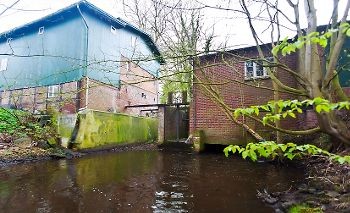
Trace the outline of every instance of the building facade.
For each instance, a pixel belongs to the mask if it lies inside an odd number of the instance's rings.
[[[211,86],[227,105],[233,109],[256,105],[265,104],[269,101],[274,99],[272,80],[267,75],[266,70],[262,65],[251,60],[260,56],[255,46],[201,56],[198,63],[194,66],[194,76],[193,97],[190,106],[190,133],[197,135],[200,130],[206,144],[243,144],[252,139],[244,129],[230,120],[218,104],[203,86],[202,84],[211,84]],[[304,113],[299,115],[298,119],[287,118],[282,120],[281,125],[282,128],[297,130],[314,127],[316,124],[316,117],[313,110],[308,110]],[[270,129],[268,129],[260,123],[250,119],[239,118],[239,121],[246,124],[267,139],[274,139],[274,132]],[[290,87],[297,88],[297,83],[294,77],[288,72],[279,67],[275,74],[281,82]],[[297,70],[297,54],[292,54],[284,57],[280,58],[280,63],[285,65],[292,70]],[[340,81],[345,91],[350,95],[350,83],[349,72],[340,72]],[[279,91],[279,99],[296,99],[296,96]],[[271,45],[264,45],[262,48],[268,61],[271,54]],[[341,60],[345,60],[346,56],[344,51]],[[350,44],[348,41],[345,46]]]
[[[157,77],[160,66],[163,61],[159,51],[149,35],[121,19],[113,17],[86,1],[81,1],[54,13],[39,20],[0,34],[0,94],[2,106],[26,109],[34,112],[39,111],[44,111],[52,107],[64,113],[74,113],[84,109],[91,109],[112,112],[118,112],[134,114],[140,114],[141,109],[128,111],[125,106],[133,104],[153,104],[158,103],[158,86]]]

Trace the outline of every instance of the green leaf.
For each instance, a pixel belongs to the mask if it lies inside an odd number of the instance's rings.
[[[284,153],[288,147],[287,145],[283,144],[284,145],[280,146],[281,149]]]
[[[296,118],[296,116],[293,112],[289,111],[288,110],[288,115],[293,118]]]
[[[344,157],[340,157],[336,160],[341,164],[344,164],[345,160],[345,158]]]
[[[279,52],[280,48],[281,47],[277,46],[273,48],[271,52],[272,52],[273,56],[277,56],[278,52]]]
[[[301,108],[296,108],[296,109],[298,113],[302,113],[303,112]]]
[[[290,153],[286,153],[285,155],[289,160],[293,160],[293,159],[295,156],[295,154]]]
[[[257,116],[259,115],[259,108],[258,107],[254,107],[254,111]]]
[[[248,157],[249,151],[250,150],[246,150],[242,152],[242,158],[245,159],[246,159],[247,155]]]
[[[346,32],[346,34],[349,38],[350,36],[350,30],[349,28]]]
[[[327,46],[328,42],[326,38],[322,39],[320,39],[319,42],[320,46],[322,46],[324,48]]]
[[[249,153],[249,155],[252,161],[256,161],[257,160],[257,156],[254,150],[250,150]]]

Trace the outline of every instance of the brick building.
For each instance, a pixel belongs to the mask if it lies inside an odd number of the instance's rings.
[[[204,134],[204,142],[210,144],[230,144],[234,143],[239,144],[244,143],[252,137],[242,128],[232,122],[208,93],[200,83],[209,83],[220,95],[225,103],[232,108],[239,108],[254,105],[264,104],[274,99],[273,91],[268,88],[273,88],[271,79],[267,76],[265,68],[258,63],[248,60],[258,58],[257,47],[252,47],[242,48],[229,51],[201,56],[198,63],[194,68],[194,73],[193,98],[190,107],[190,134],[200,131]],[[299,119],[284,119],[281,123],[281,127],[295,130],[315,126],[315,117],[312,111],[300,115]],[[240,121],[247,124],[267,139],[273,139],[273,131],[268,129],[259,123],[248,119],[240,118]],[[276,74],[283,84],[297,88],[297,83],[290,73],[278,67]],[[280,62],[293,70],[297,69],[297,54],[293,54],[280,58]],[[350,93],[350,84],[348,76],[341,76],[344,89]],[[297,97],[280,91],[279,99],[294,99]],[[265,56],[271,56],[271,45],[266,45],[262,46]]]
[[[156,80],[160,66],[163,62],[159,51],[149,35],[121,19],[113,17],[86,1],[80,1],[72,5],[31,23],[0,34],[0,99],[1,106],[26,109],[32,111],[44,111],[52,107],[64,113],[74,113],[84,109],[91,109],[103,111],[128,113],[140,115],[142,109],[125,109],[126,105],[145,104],[153,104],[158,103],[158,84]]]

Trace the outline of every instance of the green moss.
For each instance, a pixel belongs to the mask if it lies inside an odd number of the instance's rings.
[[[290,213],[321,213],[323,212],[321,208],[318,207],[316,208],[311,207],[306,204],[298,204],[293,206],[287,211]]]
[[[137,117],[128,115],[93,111],[89,111],[84,114],[78,114],[80,120],[78,133],[75,141],[77,149],[95,148],[110,145],[130,143],[153,141],[157,139],[158,120],[154,118]]]

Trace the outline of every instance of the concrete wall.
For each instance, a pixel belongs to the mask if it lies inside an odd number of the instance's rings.
[[[118,145],[122,144],[142,142],[157,141],[158,120],[154,118],[136,117],[128,115],[111,113],[88,110],[78,114],[78,122],[79,122],[77,134],[73,146],[79,149],[99,148]]]

